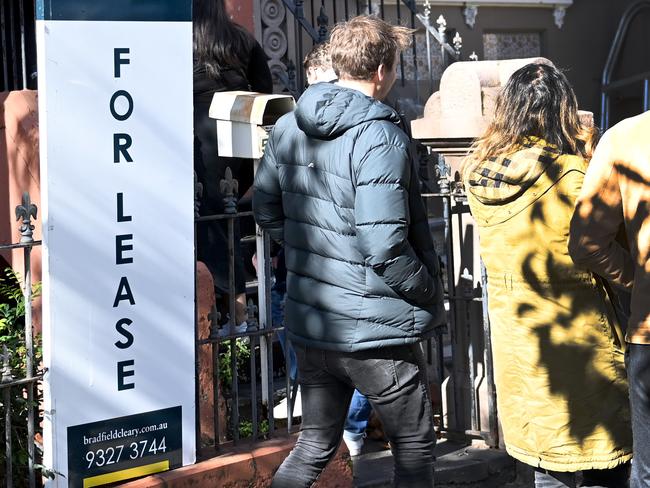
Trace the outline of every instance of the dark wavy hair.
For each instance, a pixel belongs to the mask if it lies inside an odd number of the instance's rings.
[[[214,77],[219,77],[224,70],[231,69],[245,70],[248,53],[250,49],[248,36],[244,29],[230,20],[223,0],[193,0],[193,48],[195,63],[204,65],[208,74]]]
[[[467,174],[483,161],[496,156],[515,152],[526,137],[537,137],[557,147],[561,153],[577,155],[590,160],[598,135],[597,129],[583,125],[579,119],[577,98],[570,84],[564,74],[552,65],[533,63],[520,68],[511,76],[497,100],[494,117],[483,136],[476,141],[473,154],[469,155],[462,173]]]

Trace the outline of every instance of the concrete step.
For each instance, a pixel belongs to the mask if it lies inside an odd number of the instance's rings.
[[[461,445],[440,439],[436,447],[435,476],[435,488],[453,487],[482,488],[502,487],[515,481],[517,475],[515,461],[502,450],[479,448]],[[393,468],[394,464],[391,452],[372,441],[368,441],[361,455],[352,459],[353,467],[354,487],[359,488],[380,488],[392,486]]]

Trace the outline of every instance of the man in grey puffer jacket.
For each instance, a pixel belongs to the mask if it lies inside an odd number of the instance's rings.
[[[398,114],[382,102],[395,82],[398,55],[409,43],[411,30],[392,26],[374,17],[361,16],[334,27],[330,40],[332,64],[340,79],[337,84],[321,83],[311,86],[301,97],[294,112],[281,118],[273,129],[255,179],[254,210],[258,224],[284,245],[288,273],[285,318],[289,336],[296,350],[302,397],[302,430],[296,446],[276,473],[272,487],[310,487],[339,446],[349,402],[355,388],[368,397],[381,419],[394,453],[396,486],[433,487],[433,451],[435,439],[425,365],[418,343],[433,334],[434,328],[444,322],[443,295],[437,256],[434,250],[408,137],[398,126]]]

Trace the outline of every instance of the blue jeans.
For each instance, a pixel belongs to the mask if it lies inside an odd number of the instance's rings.
[[[368,399],[357,390],[355,390],[352,397],[344,427],[346,437],[355,440],[361,439],[364,435],[372,409],[372,407]]]
[[[310,487],[336,452],[340,443],[350,401],[356,388],[367,397],[380,418],[391,445],[395,463],[395,487],[433,488],[433,470],[435,438],[431,402],[429,395],[425,362],[419,345],[408,345],[353,352],[330,351],[294,344],[298,361],[298,375],[301,388],[303,414],[300,435],[294,448],[273,477],[272,488],[289,488]]]
[[[646,488],[650,486],[650,345],[640,344],[628,344],[626,353],[627,369],[629,383],[630,399],[632,418],[633,442],[634,457],[632,463],[632,469],[630,481],[630,488]]]
[[[284,322],[284,305],[286,297],[286,291],[282,284],[275,283],[271,290],[271,315],[273,327],[281,327]],[[291,343],[287,342],[285,329],[277,332],[278,337],[287,365],[287,371],[291,380],[294,381],[297,379],[297,366],[296,355]]]

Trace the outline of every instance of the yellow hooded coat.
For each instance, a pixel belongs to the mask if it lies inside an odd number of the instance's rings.
[[[573,472],[588,469],[609,469],[632,458],[632,442],[622,335],[613,308],[603,287],[590,273],[576,268],[568,254],[569,225],[575,202],[581,188],[587,164],[581,157],[561,154],[543,141],[530,139],[513,154],[483,162],[471,171],[465,182],[471,211],[479,229],[482,257],[488,272],[488,291],[498,409],[506,446],[510,455],[526,464],[550,470]]]

